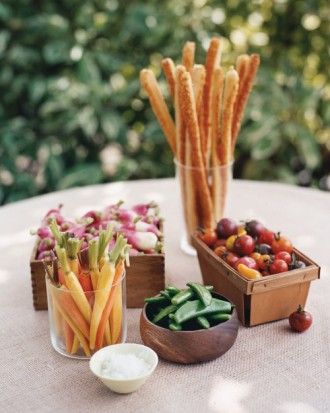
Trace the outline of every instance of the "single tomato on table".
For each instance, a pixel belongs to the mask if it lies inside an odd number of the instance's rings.
[[[305,331],[312,325],[313,319],[311,314],[303,309],[301,305],[299,305],[298,309],[289,316],[289,322],[292,330],[296,331],[297,332],[303,332]]]

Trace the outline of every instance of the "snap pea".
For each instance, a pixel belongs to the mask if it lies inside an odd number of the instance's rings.
[[[152,322],[156,324],[157,323],[161,320],[177,310],[177,307],[173,305],[170,305],[160,310],[158,314],[153,318]]]
[[[163,303],[168,302],[168,299],[165,297],[161,295],[156,296],[143,299],[145,303]]]
[[[194,296],[194,292],[191,288],[187,288],[189,289],[182,290],[172,298],[171,302],[175,305],[179,305],[187,301]],[[208,291],[212,291],[214,287],[210,286],[205,286],[205,287]]]
[[[172,321],[169,325],[169,328],[174,331],[181,331],[182,329],[182,325],[180,324],[178,324]]]
[[[187,284],[196,294],[198,296],[205,306],[206,306],[210,305],[212,298],[211,292],[204,286],[200,284],[191,282]]]
[[[179,293],[180,291],[180,289],[174,286],[168,285],[170,286],[168,286],[164,289],[172,296],[173,296]]]
[[[171,297],[168,291],[164,290],[162,290],[161,292],[160,290],[160,295],[164,297],[170,301],[171,301]]]
[[[231,317],[231,315],[226,313],[217,313],[210,315],[209,318],[214,321],[225,322],[223,321],[228,321]]]
[[[184,322],[197,317],[220,312],[229,313],[231,312],[231,305],[229,302],[221,300],[214,298],[213,297],[209,306],[205,307],[203,303],[199,300],[189,301],[182,305],[175,313],[173,318],[178,324],[182,324]]]
[[[196,319],[198,323],[202,328],[207,329],[210,327],[210,324],[206,317],[202,316],[197,317]]]

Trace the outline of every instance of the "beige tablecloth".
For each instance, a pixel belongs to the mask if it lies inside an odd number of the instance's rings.
[[[232,349],[222,357],[212,362],[189,366],[177,365],[161,361],[152,378],[138,392],[124,396],[113,394],[90,373],[87,362],[70,360],[56,353],[50,345],[47,312],[34,312],[32,305],[29,268],[29,258],[34,239],[27,234],[30,228],[37,227],[41,217],[47,209],[64,202],[66,215],[76,216],[93,207],[100,208],[113,201],[124,199],[130,203],[153,199],[159,202],[165,219],[166,255],[166,281],[182,285],[188,280],[200,280],[200,274],[197,259],[183,255],[178,246],[183,227],[180,213],[178,193],[173,179],[119,183],[68,190],[35,198],[0,208],[0,348],[1,352],[0,383],[0,412],[144,412],[203,412],[239,413],[248,412],[309,413],[330,411],[330,355],[329,346],[330,310],[329,306],[330,282],[329,276],[330,260],[330,197],[328,193],[277,184],[237,181],[233,183],[228,215],[237,218],[257,217],[274,230],[281,229],[291,238],[295,245],[321,265],[321,280],[313,281],[307,307],[315,319],[312,328],[304,334],[295,334],[290,331],[286,320],[251,328],[240,327],[238,338]],[[139,310],[128,310],[128,342],[141,342],[139,334]]]

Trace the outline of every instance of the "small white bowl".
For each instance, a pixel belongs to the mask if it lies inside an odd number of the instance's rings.
[[[116,344],[105,347],[96,352],[91,358],[89,364],[92,373],[98,377],[108,388],[117,393],[130,393],[135,391],[145,383],[145,382],[151,375],[155,369],[158,363],[158,355],[150,348],[141,344],[129,343],[124,343],[122,344]],[[133,354],[138,355],[144,359],[150,366],[150,368],[147,373],[142,376],[125,379],[121,379],[105,377],[101,372],[101,368],[102,362],[111,354]]]

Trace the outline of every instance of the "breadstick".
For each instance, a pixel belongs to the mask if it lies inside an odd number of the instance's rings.
[[[186,164],[185,158],[186,152],[185,145],[186,147],[186,129],[183,118],[182,113],[182,108],[180,102],[179,91],[179,87],[180,77],[186,70],[184,66],[180,65],[176,67],[175,74],[175,117],[176,137],[177,159],[182,165]]]
[[[217,150],[218,158],[222,167],[220,170],[220,216],[224,215],[225,204],[227,196],[227,192],[229,173],[229,165],[232,160],[231,141],[231,132],[233,112],[235,100],[237,96],[239,79],[237,71],[233,68],[230,68],[225,77],[225,83],[223,97],[223,107],[221,119],[220,139],[218,141]]]
[[[173,100],[175,99],[175,66],[173,60],[170,58],[166,58],[161,61],[162,65],[163,71],[167,81],[169,92]]]
[[[183,48],[182,55],[182,65],[184,65],[188,72],[189,70],[189,73],[192,69],[194,65],[195,50],[195,46],[196,48],[195,42],[188,41],[190,42],[186,42]]]
[[[240,129],[244,111],[250,93],[252,88],[254,79],[256,75],[260,62],[260,56],[257,54],[253,54],[250,58],[245,77],[242,84],[241,92],[237,100],[237,104],[235,108],[235,116],[233,120],[232,127],[232,154],[233,154],[238,135]]]
[[[157,81],[152,71],[148,69],[142,69],[140,73],[140,81],[142,86],[145,90],[149,98],[153,111],[159,122],[171,148],[174,154],[176,154],[176,137],[175,126]]]
[[[202,65],[194,65],[194,66],[191,72],[191,76],[192,80],[195,99],[197,112],[198,112],[202,103],[203,93],[205,81],[206,74],[205,67]]]
[[[239,79],[237,71],[233,68],[230,68],[226,74],[225,78],[225,82],[223,100],[223,108],[221,120],[221,129],[220,138],[217,143],[217,152],[219,161],[221,165],[228,165],[231,161],[232,124],[234,106],[238,90]]]
[[[216,147],[218,138],[220,133],[220,121],[222,101],[223,83],[224,78],[223,69],[219,67],[215,69],[213,74],[212,83],[211,108],[212,108],[211,117],[211,129],[212,151],[211,155],[212,165],[212,198],[214,214],[215,220],[218,221],[221,217],[221,178],[219,164],[220,164],[217,155]]]
[[[212,84],[212,79],[215,68],[219,66],[221,57],[221,42],[219,38],[212,38],[210,44],[207,54],[205,66],[206,68],[206,76],[205,83],[203,100],[204,114],[203,136],[202,149],[204,155],[204,159],[205,165],[208,165],[208,161],[210,153],[211,146],[210,129],[210,124],[211,122],[210,117],[211,109],[210,105]]]
[[[204,228],[212,228],[214,224],[212,205],[212,202],[207,181],[206,169],[204,167],[200,138],[198,121],[196,107],[191,78],[190,74],[187,71],[179,74],[179,90],[180,102],[185,119],[184,121],[186,125],[189,137],[191,148],[191,162],[194,167],[192,171],[194,179],[195,189],[198,198],[198,202],[201,209],[202,219],[200,223]]]

